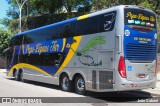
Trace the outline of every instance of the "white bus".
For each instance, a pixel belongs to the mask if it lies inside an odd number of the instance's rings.
[[[14,35],[11,39],[10,45],[7,54],[7,75],[13,77],[17,80],[30,80],[47,83],[53,84],[62,86],[61,87],[63,91],[70,91],[73,87],[78,94],[84,94],[88,91],[102,92],[117,91],[121,91],[141,89],[150,88],[155,88],[156,84],[157,62],[156,58],[157,56],[157,29],[156,14],[152,11],[146,8],[129,5],[122,5],[114,7],[67,20],[49,25],[24,32]]]

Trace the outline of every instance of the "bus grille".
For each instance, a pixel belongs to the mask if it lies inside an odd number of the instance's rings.
[[[156,59],[156,45],[141,44],[128,43],[126,46],[126,59],[128,60],[130,60],[133,61],[131,60],[136,61],[152,61]]]
[[[99,88],[100,90],[105,89],[113,89],[113,72],[111,71],[99,71]]]
[[[92,87],[93,89],[97,89],[96,84],[96,71],[94,69],[92,72]]]

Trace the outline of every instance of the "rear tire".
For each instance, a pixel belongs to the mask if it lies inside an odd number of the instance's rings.
[[[61,88],[63,91],[67,91],[67,92],[71,91],[71,81],[70,81],[68,76],[65,74],[63,74],[61,78],[60,83]]]
[[[85,81],[83,77],[81,76],[77,76],[75,80],[75,89],[76,93],[83,95],[87,94],[86,93],[85,85]]]
[[[15,80],[18,81],[20,80],[20,76],[18,71],[16,69],[15,74]]]
[[[24,76],[24,72],[22,71],[21,70],[20,76],[20,80],[21,82],[25,82]]]

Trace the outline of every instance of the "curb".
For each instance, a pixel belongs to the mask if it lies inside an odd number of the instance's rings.
[[[0,69],[0,73],[4,73],[5,74],[6,73],[6,69]]]

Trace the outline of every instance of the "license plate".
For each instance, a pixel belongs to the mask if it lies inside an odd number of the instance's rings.
[[[145,78],[145,74],[139,74],[138,77],[141,78]]]

